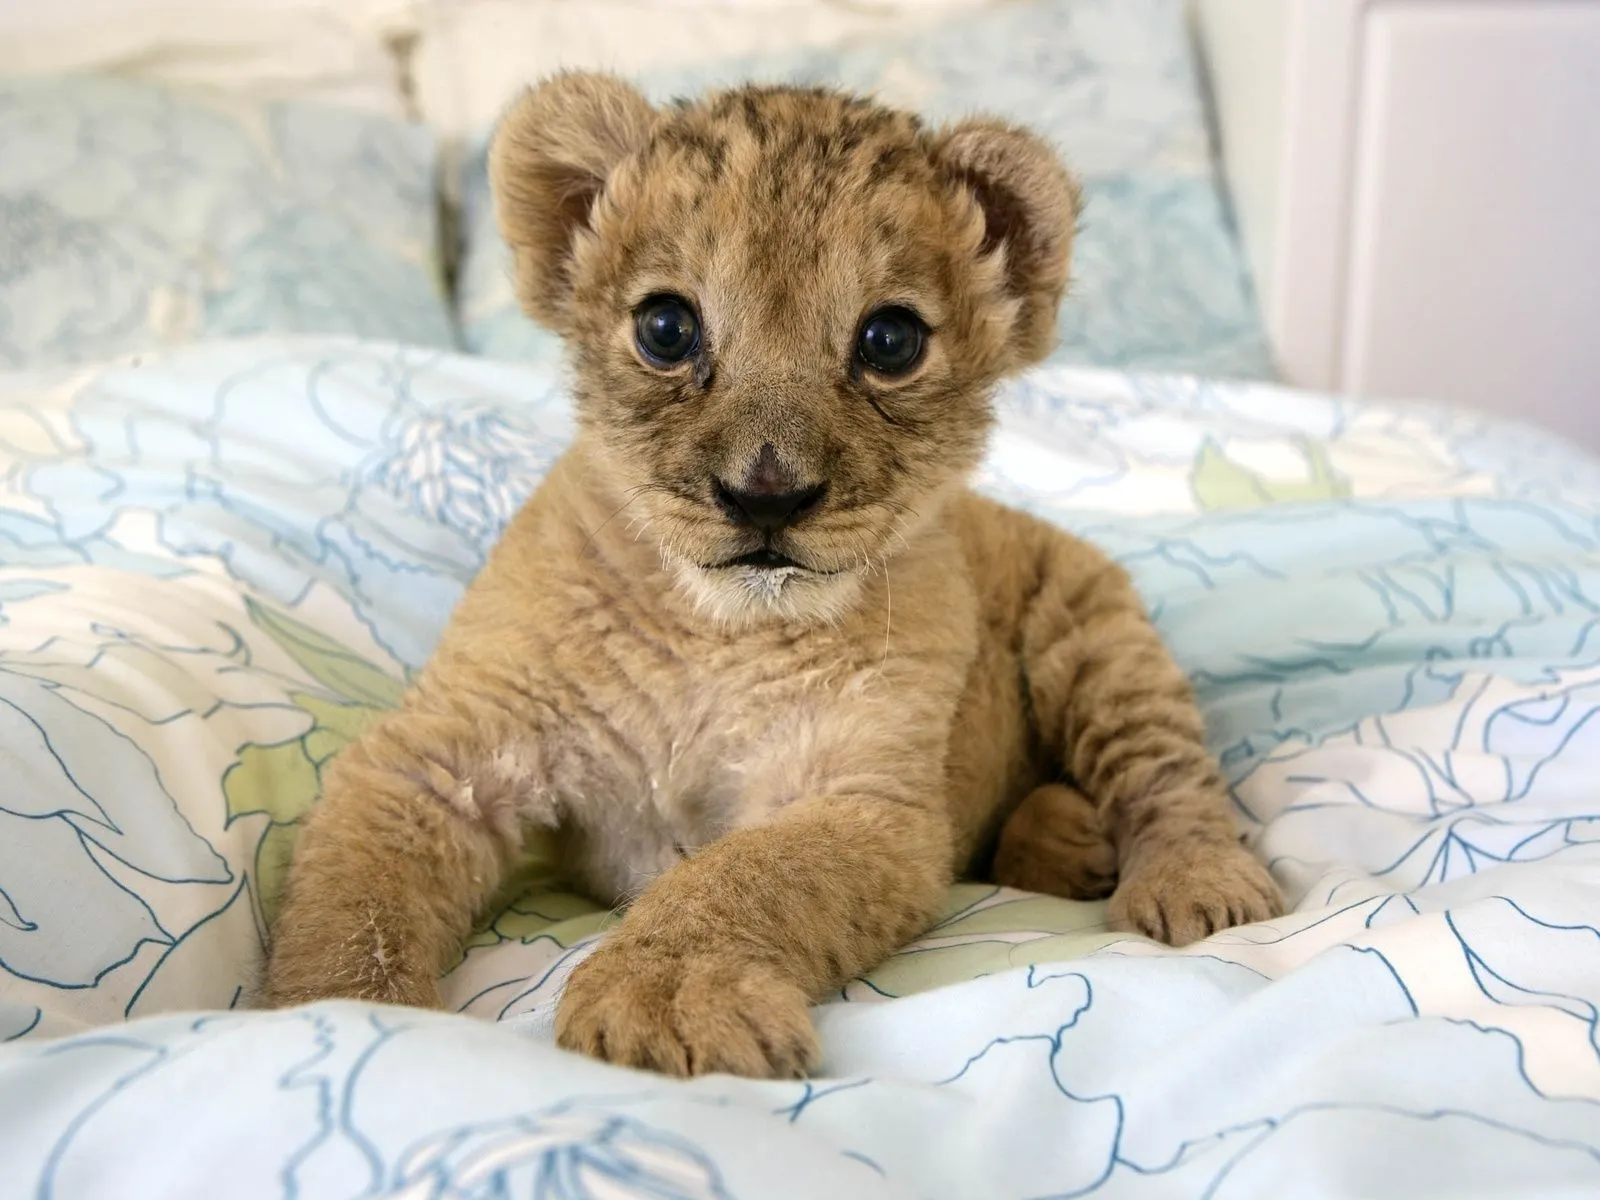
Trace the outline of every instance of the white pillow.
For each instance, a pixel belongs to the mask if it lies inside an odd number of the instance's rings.
[[[206,87],[265,100],[311,100],[361,108],[398,117],[406,115],[395,43],[415,34],[418,0],[154,0],[136,4],[123,0],[0,0],[0,74],[39,75],[73,72],[111,73],[155,82]]]
[[[431,0],[422,0],[419,42],[413,64],[417,106],[423,118],[446,140],[480,136],[518,88],[561,67],[608,69],[631,74],[671,67],[690,67],[722,59],[811,47],[839,46],[857,39],[890,37],[925,26],[958,11],[996,5],[1004,0]]]

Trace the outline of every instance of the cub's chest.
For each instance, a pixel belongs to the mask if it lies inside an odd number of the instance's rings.
[[[669,662],[658,661],[605,698],[606,724],[628,787],[690,843],[700,843],[750,818],[751,785],[773,761],[802,755],[819,726],[840,718],[871,679],[848,648],[823,635],[813,640],[772,638],[722,642],[687,638]],[[637,638],[633,646],[612,644],[610,653],[639,649]]]
[[[570,867],[591,893],[607,898],[629,895],[685,854],[695,852],[734,828],[758,823],[802,795],[807,763],[849,707],[868,675],[837,647],[813,646],[808,652],[784,653],[785,645],[692,643],[668,656],[654,656],[648,670],[637,670],[637,655],[651,647],[635,634],[619,634],[589,642],[586,669],[578,681],[582,706],[595,715],[575,753],[564,796]]]

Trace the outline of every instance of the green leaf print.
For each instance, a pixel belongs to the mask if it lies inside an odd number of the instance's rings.
[[[1103,932],[1105,928],[1105,902],[1078,901],[1030,894],[982,907],[940,922],[926,936],[933,937],[977,936],[1023,930],[1055,935],[1083,932]]]
[[[224,773],[223,788],[229,823],[246,816],[265,815],[268,823],[255,853],[255,888],[263,919],[269,928],[275,918],[299,823],[320,794],[322,772],[333,756],[355,739],[381,713],[398,702],[403,685],[372,664],[305,625],[247,599],[250,618],[333,696],[304,692],[291,693],[290,699],[310,720],[304,734],[278,744],[252,744],[242,747],[237,761]]]
[[[1111,932],[1106,925],[1104,902],[1084,902],[1020,893],[1006,893],[992,885],[965,883],[952,886],[940,919],[915,947],[901,951],[862,977],[874,991],[890,996],[903,996],[1034,963],[1077,959],[1129,936]]]
[[[1103,931],[1009,941],[996,939],[945,946],[923,947],[901,951],[862,977],[869,987],[885,996],[900,997],[1037,963],[1069,961],[1084,957],[1108,945],[1129,940],[1130,936]]]
[[[362,704],[344,704],[328,701],[308,693],[296,693],[291,697],[297,706],[311,715],[315,722],[314,728],[305,736],[307,756],[320,768],[336,753],[358,737],[382,711]]]
[[[582,896],[561,890],[556,841],[547,831],[530,831],[524,844],[524,865],[501,889],[486,911],[494,915],[483,921],[465,943],[457,966],[470,950],[512,941],[528,944],[546,938],[565,948],[615,923],[621,916]]]
[[[399,702],[404,685],[350,650],[308,626],[247,599],[246,603],[253,622],[265,632],[311,676],[329,690],[351,702],[378,709],[394,708]]]
[[[272,746],[248,745],[241,749],[239,759],[224,775],[223,786],[229,823],[246,815],[266,814],[269,824],[256,848],[254,878],[262,915],[269,928],[276,914],[278,899],[298,823],[320,791],[318,765],[307,755],[304,737]]]
[[[1256,508],[1283,502],[1347,498],[1350,494],[1349,483],[1334,471],[1323,444],[1305,439],[1295,439],[1292,444],[1303,454],[1310,469],[1309,478],[1298,480],[1272,480],[1230,459],[1216,442],[1208,438],[1197,455],[1191,479],[1196,500],[1203,510]]]
[[[269,927],[276,915],[279,896],[300,821],[321,793],[321,772],[332,756],[355,738],[380,711],[366,706],[332,703],[313,696],[296,693],[290,698],[313,719],[311,727],[300,737],[273,745],[247,744],[224,776],[223,785],[229,823],[242,816],[265,813],[270,824],[256,850],[254,875],[263,918]]]
[[[491,908],[498,914],[478,927],[463,946],[457,965],[471,950],[513,941],[529,944],[540,939],[548,939],[565,949],[585,938],[609,928],[621,919],[621,915],[573,893],[549,890],[548,880],[535,885],[503,907]]]

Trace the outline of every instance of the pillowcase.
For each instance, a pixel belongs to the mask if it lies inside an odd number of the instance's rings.
[[[412,63],[417,105],[424,120],[447,140],[472,142],[494,121],[508,100],[527,82],[562,67],[604,69],[633,74],[811,47],[838,46],[924,27],[959,10],[1002,4],[1004,0],[471,0],[450,0],[446,3],[425,3],[418,14],[420,37]]]
[[[0,328],[0,365],[43,365],[90,360],[208,337],[273,331],[344,333],[440,346],[454,344],[450,315],[438,278],[434,147],[427,130],[382,115],[290,101],[262,102],[111,77],[67,76],[0,81]]]
[[[1274,371],[1242,257],[1216,175],[1181,0],[1048,0],[987,10],[900,38],[835,50],[813,50],[650,75],[640,84],[653,99],[662,100],[748,79],[831,84],[869,93],[942,122],[985,111],[1025,124],[1054,141],[1083,185],[1086,202],[1075,252],[1074,281],[1062,308],[1055,362],[1192,372],[1223,377],[1268,378]],[[464,248],[456,297],[464,342],[477,353],[546,363],[561,357],[560,343],[521,315],[508,276],[509,255],[495,225],[487,181],[485,132],[468,158],[463,185]]]
[[[416,0],[139,0],[52,0],[44,2],[0,3],[0,75],[50,76],[73,72],[108,73],[171,85],[201,86],[257,99],[293,99],[360,107],[399,118],[407,114],[399,82],[397,52],[416,31]]]

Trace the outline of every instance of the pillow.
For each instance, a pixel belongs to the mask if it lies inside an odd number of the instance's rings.
[[[634,73],[808,47],[835,46],[927,25],[951,12],[1004,2],[1000,0],[711,0],[452,0],[424,6],[419,17],[420,36],[413,62],[417,104],[424,119],[446,139],[473,139],[494,120],[507,101],[528,81],[563,67],[584,67]]]
[[[1061,314],[1055,362],[1193,372],[1226,377],[1271,377],[1273,368],[1241,254],[1211,161],[1203,109],[1180,0],[1048,0],[988,10],[905,37],[834,51],[810,51],[651,75],[640,82],[658,101],[748,79],[834,84],[869,93],[943,121],[984,110],[1027,124],[1056,143],[1083,184],[1086,203],[1076,250],[1075,280]],[[509,257],[494,222],[486,175],[486,132],[466,164],[463,192],[464,253],[460,266],[457,304],[465,342],[472,350],[504,358],[548,362],[560,358],[560,344],[520,315],[508,277]]]
[[[0,303],[0,365],[52,364],[87,360],[207,337],[272,331],[351,333],[444,347],[454,342],[450,318],[433,263],[437,243],[433,143],[424,129],[375,114],[285,101],[260,103],[109,77],[0,80]]]
[[[258,99],[299,99],[358,107],[399,118],[405,115],[395,50],[415,28],[414,0],[140,0],[55,0],[0,5],[0,74],[55,75],[71,72],[111,73],[152,82],[208,87]]]

